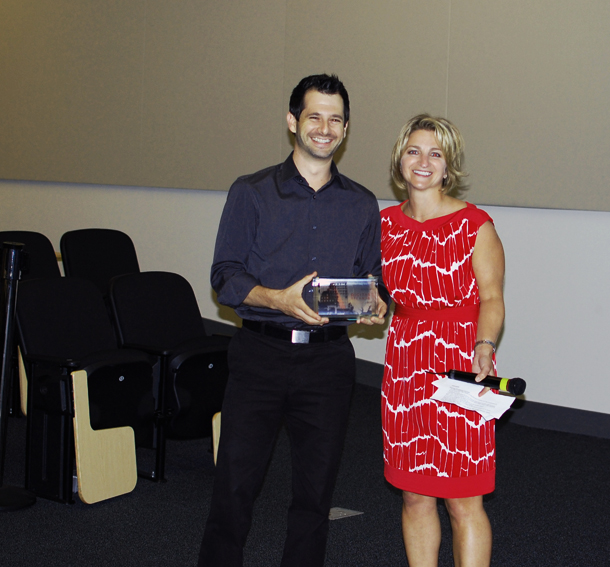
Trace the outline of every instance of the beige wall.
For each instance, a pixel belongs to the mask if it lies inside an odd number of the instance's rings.
[[[345,151],[340,160],[342,171],[371,188],[381,198],[394,199],[388,176],[388,157],[399,128],[413,114],[423,111],[449,116],[463,130],[467,145],[466,159],[472,186],[468,196],[474,202],[501,205],[610,211],[607,158],[610,149],[608,99],[610,88],[610,4],[605,0],[552,0],[493,2],[486,0],[262,0],[191,1],[133,0],[126,2],[4,0],[0,4],[0,178],[223,190],[235,177],[282,160],[291,148],[284,121],[290,89],[307,73],[337,72],[351,92],[353,115]]]
[[[218,307],[208,281],[213,243],[226,192],[235,177],[278,162],[291,150],[284,119],[289,93],[304,74],[336,71],[350,90],[353,112],[349,135],[340,158],[341,170],[376,191],[382,207],[394,203],[387,170],[390,149],[405,119],[423,110],[448,116],[462,128],[467,142],[466,160],[473,184],[467,200],[488,206],[507,250],[507,322],[499,353],[501,372],[527,378],[530,400],[607,413],[610,402],[603,354],[610,310],[609,213],[548,210],[554,208],[610,211],[608,184],[610,61],[610,4],[605,0],[551,0],[498,2],[479,0],[350,0],[186,1],[137,0],[94,3],[77,0],[4,0],[0,4],[0,178],[60,182],[0,181],[0,224],[4,230],[27,229],[46,233],[57,247],[63,231],[90,226],[119,228],[134,238],[143,270],[175,270],[193,283],[204,317],[234,322],[232,311]],[[383,362],[383,332],[354,338],[359,357]]]
[[[605,356],[610,314],[610,263],[607,258],[610,247],[610,213],[501,207],[484,207],[493,217],[506,251],[507,263],[505,292],[507,309],[506,323],[498,350],[499,370],[503,376],[521,376],[528,381],[527,400],[609,414],[608,362]],[[203,317],[233,323],[237,321],[231,309],[219,307],[208,281],[216,232],[226,197],[226,192],[0,181],[0,226],[4,230],[35,230],[45,233],[58,249],[61,235],[68,230],[87,227],[117,228],[130,234],[135,243],[142,270],[165,270],[180,273],[190,281],[196,293]],[[384,363],[385,329],[358,328],[354,325],[351,330],[358,358]],[[392,205],[395,201],[382,200],[380,208]]]

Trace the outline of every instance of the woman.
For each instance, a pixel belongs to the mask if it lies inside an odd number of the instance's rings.
[[[455,369],[477,372],[477,381],[494,372],[495,344],[504,320],[503,284],[504,270],[503,248],[489,216],[474,206],[448,195],[450,191],[460,188],[465,174],[461,167],[463,140],[457,128],[447,120],[419,114],[402,128],[392,154],[392,176],[396,184],[408,194],[407,200],[382,212],[382,254],[383,280],[397,305],[388,336],[382,398],[385,470],[386,480],[403,491],[402,528],[409,567],[437,566],[441,534],[436,498],[444,498],[452,525],[454,560],[457,567],[489,565],[491,554],[491,527],[483,506],[483,495],[493,491],[495,486],[495,452],[494,421],[485,422],[478,413],[430,399],[436,389],[431,383],[439,377],[431,373]]]

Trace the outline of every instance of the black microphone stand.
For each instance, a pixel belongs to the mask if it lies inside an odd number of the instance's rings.
[[[20,277],[20,271],[21,251],[24,245],[20,243],[4,242],[2,246],[2,262],[5,306],[4,315],[4,333],[2,367],[0,379],[0,511],[9,511],[21,509],[33,505],[36,501],[35,495],[25,489],[3,485],[6,440],[8,421],[8,397],[12,367],[12,360],[14,337],[14,326],[17,291],[17,283]]]

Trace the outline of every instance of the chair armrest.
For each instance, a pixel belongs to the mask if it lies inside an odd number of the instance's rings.
[[[157,356],[170,357],[188,352],[192,354],[201,353],[212,352],[220,350],[226,350],[231,337],[220,335],[201,337],[169,346],[148,345],[133,343],[124,343],[121,347],[143,351]]]
[[[42,355],[30,354],[23,357],[25,361],[32,364],[41,363],[45,364],[46,363],[54,364],[60,367],[71,369],[78,368],[80,365],[80,361],[73,359],[66,359],[61,357],[50,355]]]
[[[173,349],[169,349],[153,345],[146,345],[134,343],[124,343],[121,348],[137,350],[141,351],[157,356],[167,356],[171,354],[172,350]]]

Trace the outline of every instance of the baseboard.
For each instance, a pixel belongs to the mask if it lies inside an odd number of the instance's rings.
[[[381,389],[383,379],[384,365],[360,359],[356,359],[356,382],[365,385]]]
[[[507,413],[505,418],[511,423],[544,429],[610,439],[610,414],[589,411],[518,399]]]
[[[224,323],[217,321],[203,318],[204,327],[207,334],[217,334],[224,335],[233,336],[238,329],[239,328],[231,324]]]
[[[588,411],[519,399],[517,399],[511,408],[501,419],[510,423],[537,428],[604,438],[610,438],[610,414]],[[380,389],[383,377],[383,365],[365,360],[356,359],[356,383]],[[232,335],[238,330],[236,326],[207,319],[203,321],[207,332],[219,334]]]

